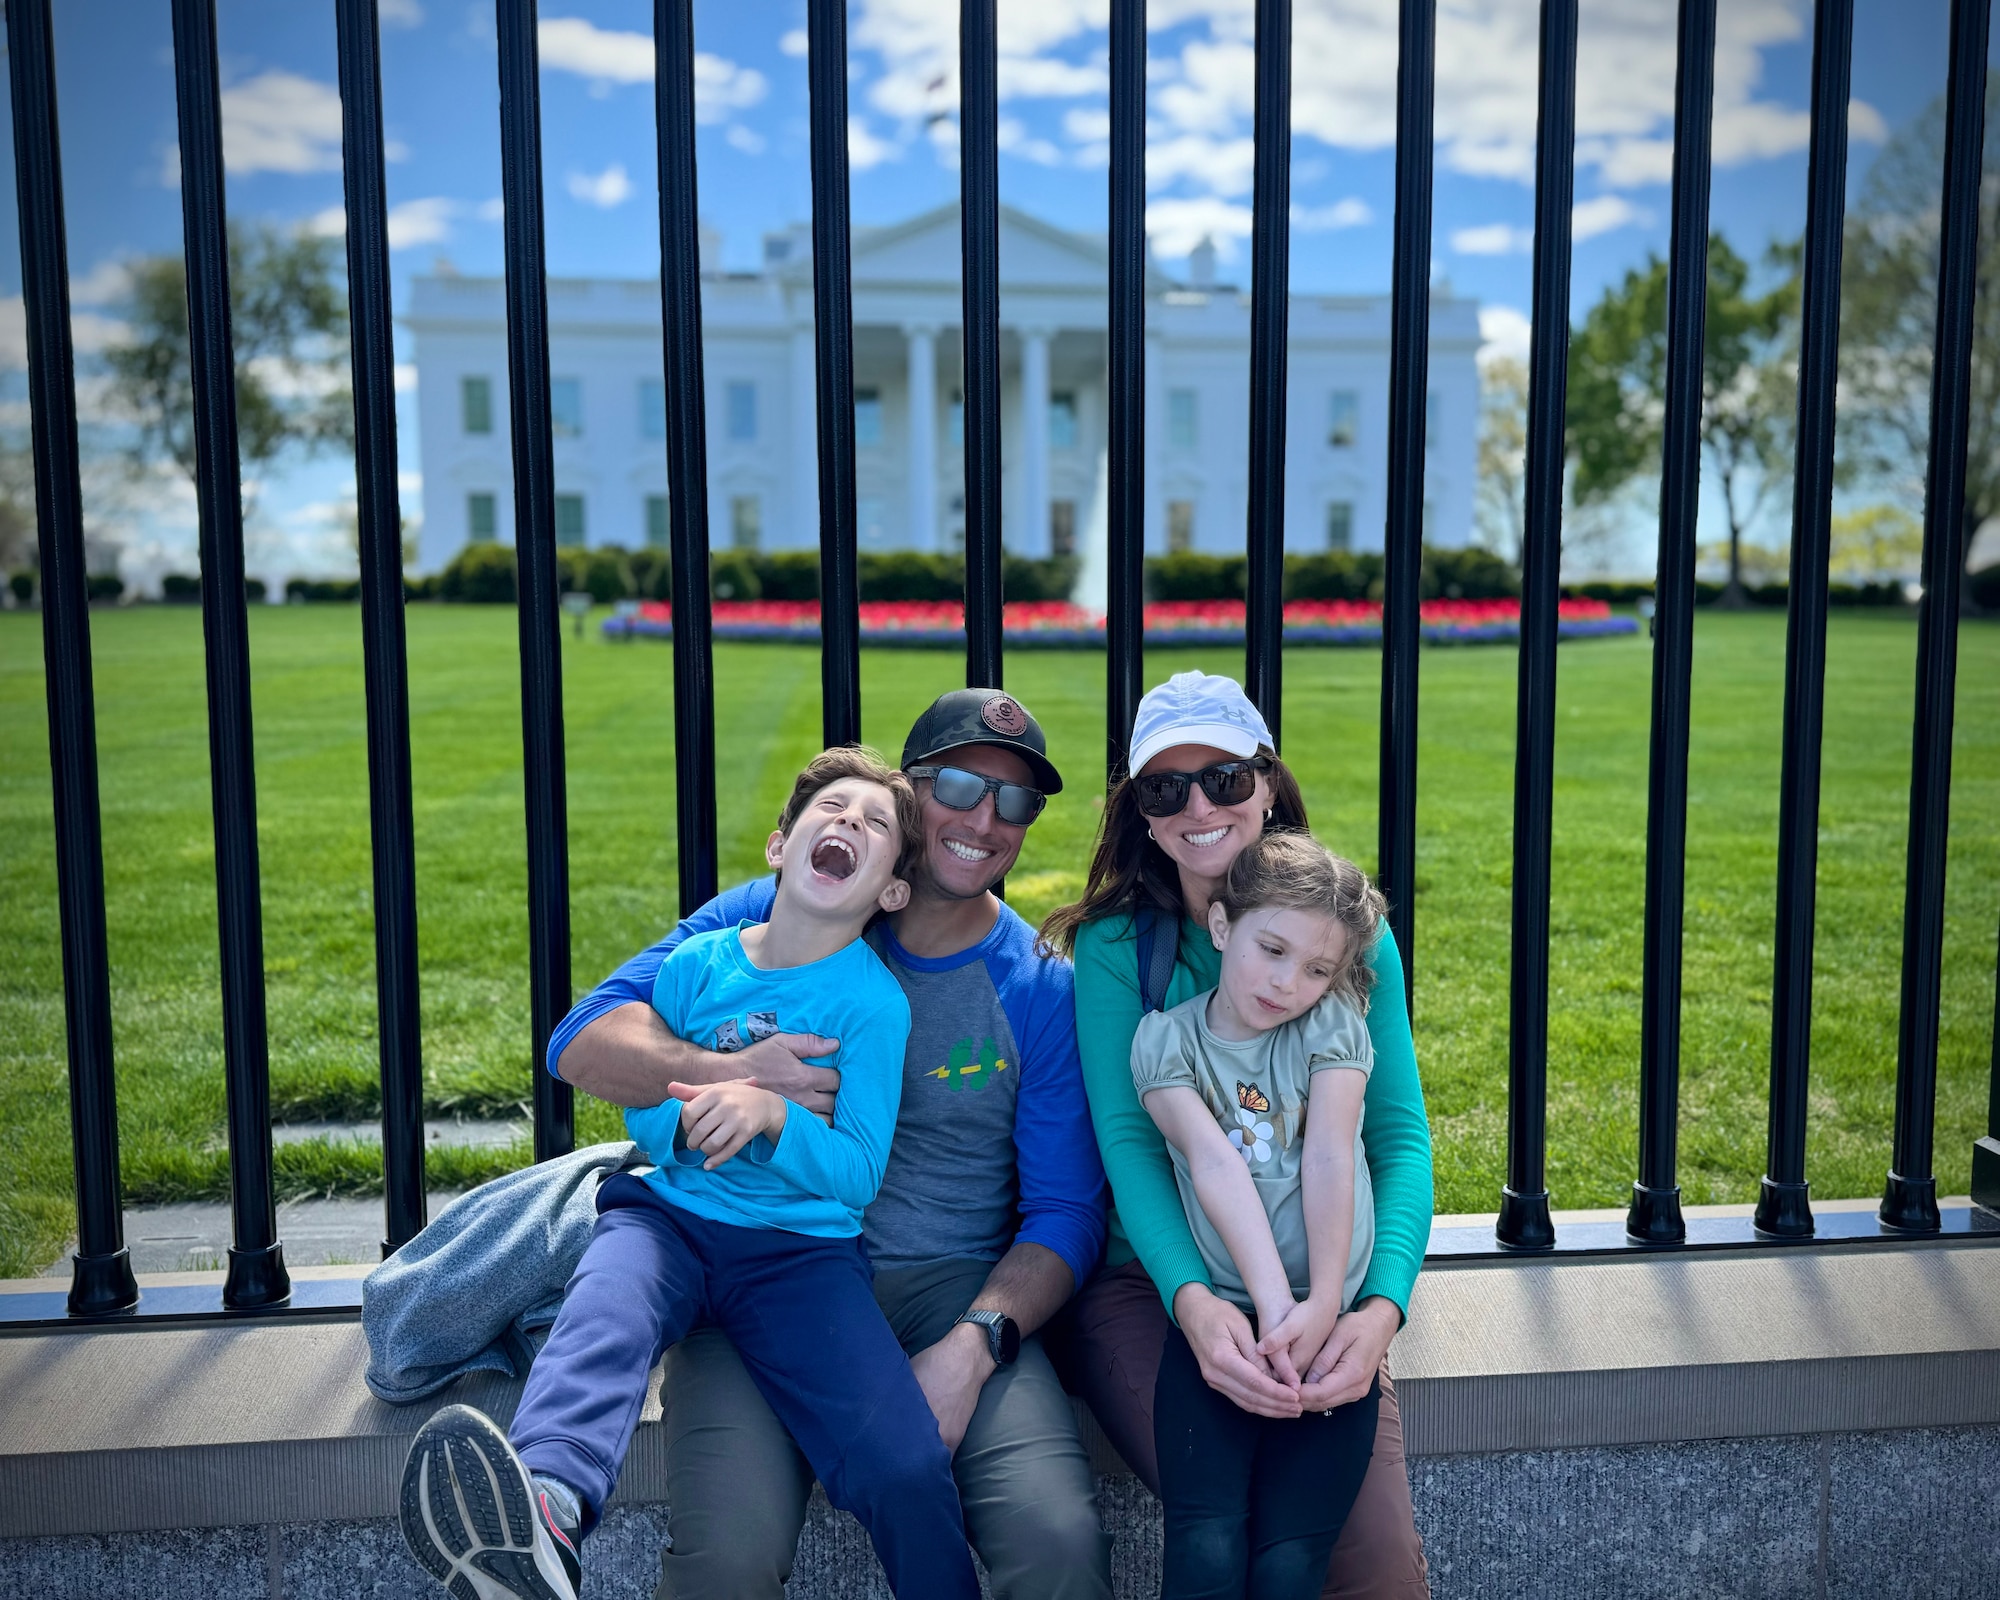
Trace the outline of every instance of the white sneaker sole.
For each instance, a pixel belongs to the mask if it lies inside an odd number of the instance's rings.
[[[481,1413],[466,1406],[450,1406],[436,1413],[420,1430],[405,1465],[400,1496],[400,1520],[405,1539],[417,1560],[458,1600],[577,1600],[577,1595],[535,1511],[531,1479],[499,1428]]]

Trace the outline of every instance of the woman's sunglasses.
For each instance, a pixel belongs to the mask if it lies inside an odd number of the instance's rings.
[[[1198,783],[1210,802],[1219,807],[1241,805],[1255,795],[1257,775],[1270,769],[1270,759],[1261,756],[1243,760],[1217,763],[1195,772],[1164,772],[1134,776],[1131,781],[1140,811],[1153,818],[1171,817],[1185,810],[1192,785]]]
[[[1046,795],[1032,787],[1007,782],[952,766],[913,766],[904,770],[911,779],[930,779],[934,798],[947,807],[962,811],[973,811],[989,792],[994,796],[994,813],[1000,821],[1023,828],[1034,821],[1046,804]]]

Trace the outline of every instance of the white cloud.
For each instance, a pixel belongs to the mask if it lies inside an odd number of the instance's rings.
[[[335,205],[312,214],[303,224],[303,230],[314,236],[332,238],[345,237],[346,219],[343,205]]]
[[[80,278],[73,275],[69,287],[71,304],[76,305],[102,305],[123,300],[131,291],[130,275],[124,264],[114,258],[105,258]]]
[[[539,56],[542,68],[569,72],[589,80],[594,89],[653,82],[655,55],[653,38],[643,33],[599,28],[583,18],[544,18],[538,25]],[[768,92],[768,82],[761,73],[720,56],[697,51],[694,63],[697,120],[703,123],[727,122],[733,112],[761,102]]]
[[[1529,353],[1531,327],[1529,318],[1517,309],[1506,305],[1491,304],[1480,307],[1479,321],[1482,344],[1477,356],[1482,366],[1496,359],[1512,359],[1526,362]]]
[[[862,118],[850,115],[848,130],[849,163],[852,168],[865,171],[886,161],[901,158],[900,146],[875,135]]]
[[[1250,137],[1220,138],[1201,133],[1190,133],[1147,143],[1146,174],[1148,188],[1163,188],[1184,180],[1217,195],[1240,195],[1249,193],[1253,187],[1254,145]]]
[[[443,197],[428,197],[401,203],[389,209],[386,220],[389,245],[392,251],[446,240],[451,234],[451,220],[464,210],[462,203]]]
[[[762,74],[719,56],[697,52],[694,64],[697,121],[705,123],[725,122],[733,112],[762,102],[768,91],[767,81]]]
[[[393,370],[394,376],[394,388],[397,393],[414,393],[418,386],[418,369],[414,363],[396,363]],[[404,478],[416,475],[405,473]]]
[[[594,175],[572,170],[566,176],[566,188],[572,197],[584,203],[604,209],[616,208],[630,198],[634,190],[625,167],[619,163],[612,163],[601,173]]]
[[[99,353],[113,345],[125,343],[132,330],[126,321],[87,311],[73,311],[71,315],[71,337],[74,350],[86,354]]]
[[[340,170],[342,126],[340,98],[334,86],[275,68],[221,91],[225,168],[234,175],[268,171],[295,174]],[[172,160],[177,184],[179,164],[177,147]]]
[[[1634,204],[1621,195],[1604,195],[1575,204],[1572,216],[1572,235],[1574,240],[1582,241],[1623,227],[1649,225],[1653,220],[1652,213]]]
[[[1063,165],[1065,158],[1063,152],[1049,140],[1030,135],[1024,124],[1013,118],[1001,116],[995,129],[998,149],[1016,157],[1046,166]]]
[[[1374,219],[1372,208],[1359,197],[1349,196],[1330,204],[1313,207],[1294,204],[1291,210],[1292,226],[1304,232],[1336,231],[1370,225]]]
[[[378,17],[383,24],[409,28],[418,27],[424,19],[424,12],[419,0],[378,0]]]
[[[1851,99],[1848,110],[1848,133],[1851,142],[1881,144],[1889,137],[1889,129],[1881,113],[1869,103],[1858,99]]]
[[[1249,237],[1252,229],[1252,213],[1250,207],[1213,197],[1157,199],[1147,205],[1146,228],[1157,254],[1168,259],[1186,255],[1206,238],[1213,238],[1220,258],[1234,259],[1236,239]]]
[[[1494,223],[1458,229],[1450,234],[1450,245],[1453,251],[1466,255],[1501,255],[1513,253],[1526,253],[1532,246],[1533,230],[1502,223]]]
[[[741,123],[733,123],[728,128],[724,137],[732,147],[751,155],[761,154],[766,147],[767,142],[763,136]]]
[[[809,53],[809,37],[806,30],[801,28],[794,28],[781,35],[779,42],[779,48],[782,54],[795,58],[806,58]]]
[[[480,203],[475,210],[475,214],[480,221],[491,223],[499,223],[504,221],[505,211],[504,199],[497,196]]]

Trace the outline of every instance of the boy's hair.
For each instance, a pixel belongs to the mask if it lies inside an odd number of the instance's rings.
[[[1217,900],[1232,924],[1248,911],[1262,907],[1296,909],[1323,916],[1341,925],[1347,935],[1328,993],[1343,999],[1365,1015],[1375,975],[1366,958],[1388,909],[1383,897],[1359,866],[1331,852],[1302,830],[1272,830],[1244,848],[1233,862]]]
[[[875,750],[865,746],[832,747],[815,756],[799,774],[778,818],[778,831],[788,837],[795,823],[820,792],[834,783],[857,779],[879,785],[892,793],[900,838],[894,875],[907,881],[922,851],[922,816],[912,781],[901,771],[889,765]]]

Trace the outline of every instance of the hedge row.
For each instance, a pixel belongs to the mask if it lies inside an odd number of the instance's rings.
[[[1284,558],[1283,595],[1288,600],[1380,600],[1384,592],[1384,558],[1378,553],[1330,552]],[[1423,598],[1478,599],[1508,598],[1519,594],[1519,572],[1499,557],[1481,548],[1443,549],[1424,548],[1419,584]],[[1159,600],[1240,599],[1247,594],[1247,556],[1182,553],[1146,561],[1147,597]]]
[[[1828,604],[1835,607],[1895,607],[1908,603],[1902,584],[1888,581],[1856,584],[1835,583],[1829,587]],[[1590,582],[1562,586],[1564,598],[1591,598],[1626,606],[1654,596],[1654,584],[1642,582]],[[1970,575],[1967,586],[1974,603],[1984,609],[2000,606],[2000,566]],[[1745,586],[1744,593],[1751,606],[1781,608],[1788,603],[1789,587],[1784,583]],[[1712,605],[1722,598],[1726,585],[1700,580],[1695,584],[1697,605]]]

